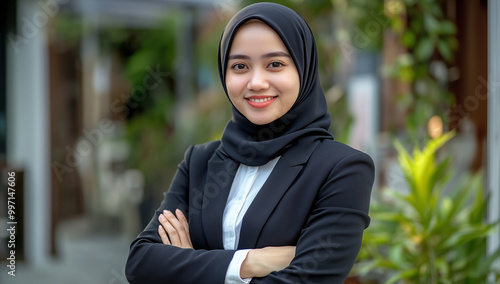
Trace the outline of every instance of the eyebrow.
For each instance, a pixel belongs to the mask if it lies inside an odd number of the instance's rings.
[[[277,52],[273,52],[267,53],[261,56],[261,58],[283,57],[291,57],[288,53],[281,51],[275,51]],[[249,60],[250,58],[249,56],[240,54],[233,54],[229,56],[228,60],[240,59]]]

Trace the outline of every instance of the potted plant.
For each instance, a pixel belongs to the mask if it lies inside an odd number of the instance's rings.
[[[494,270],[493,262],[499,259],[500,250],[486,256],[486,240],[498,223],[486,223],[485,218],[487,199],[483,189],[481,173],[464,175],[449,188],[451,173],[449,166],[450,158],[437,161],[435,152],[453,136],[451,132],[429,142],[422,150],[415,148],[411,156],[399,142],[394,143],[399,155],[399,161],[408,189],[406,193],[392,189],[385,189],[380,202],[372,207],[372,224],[365,234],[359,260],[356,266],[356,271],[362,274],[373,273],[382,275],[386,284],[397,283],[423,283],[427,284],[444,283],[487,283],[492,280],[489,275],[493,276],[495,283],[500,283],[499,271]]]

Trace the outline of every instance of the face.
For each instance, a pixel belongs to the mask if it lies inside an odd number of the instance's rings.
[[[289,111],[295,102],[298,96],[300,85],[300,78],[296,67],[287,49],[276,32],[261,21],[252,20],[240,27],[235,33],[230,50],[226,73],[226,85],[229,98],[238,111],[254,124],[260,125],[267,124],[279,118]]]

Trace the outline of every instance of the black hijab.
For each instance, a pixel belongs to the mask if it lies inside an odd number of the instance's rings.
[[[324,139],[333,139],[330,129],[331,118],[328,112],[325,97],[319,81],[317,52],[313,34],[304,19],[291,9],[275,3],[256,3],[242,9],[228,22],[220,40],[218,65],[220,78],[225,92],[228,97],[225,81],[226,70],[231,43],[238,28],[247,21],[257,19],[265,23],[277,33],[287,48],[297,68],[300,79],[300,88],[297,100],[289,111],[280,118],[266,125],[254,125],[232,105],[233,118],[227,124],[222,136],[218,153],[231,158],[240,163],[251,166],[261,166],[282,153],[300,140],[302,145],[311,145],[315,140]],[[292,150],[300,152],[300,148],[296,147]]]

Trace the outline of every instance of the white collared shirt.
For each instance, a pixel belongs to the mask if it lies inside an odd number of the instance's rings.
[[[225,250],[233,250],[237,248],[240,236],[240,232],[243,218],[254,199],[269,176],[277,163],[280,157],[278,157],[261,166],[255,167],[240,164],[232,184],[226,205],[223,215],[223,245]],[[252,279],[240,279],[240,272],[241,266],[247,255],[250,250],[238,250],[233,257],[226,274],[225,284],[232,284],[249,283]]]

